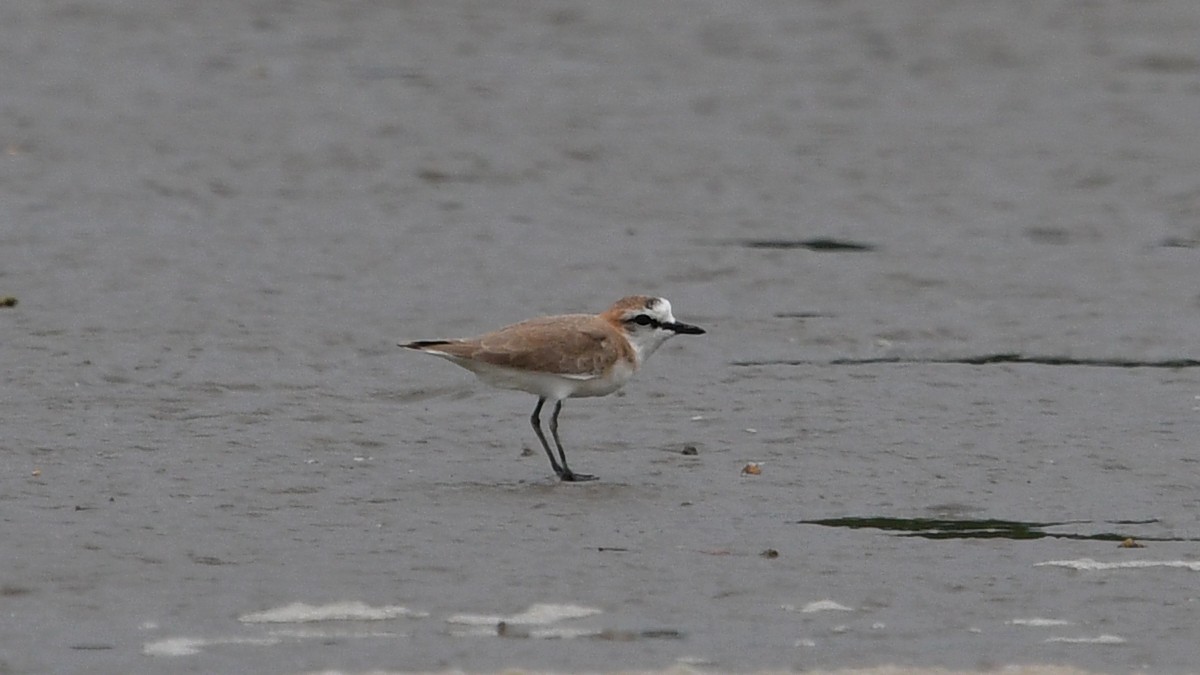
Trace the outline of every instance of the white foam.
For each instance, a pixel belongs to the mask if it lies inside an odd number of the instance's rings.
[[[1035,566],[1056,566],[1088,571],[1120,569],[1136,569],[1157,567],[1182,568],[1200,572],[1200,561],[1185,561],[1181,560],[1167,561],[1136,560],[1116,562],[1101,562],[1091,559],[1085,558],[1076,560],[1059,560],[1036,563]]]
[[[1072,625],[1071,621],[1058,619],[1040,618],[1035,617],[1033,618],[1021,618],[1008,620],[1006,623],[1012,625],[1039,627],[1057,626]]]
[[[406,637],[402,633],[313,628],[283,628],[269,631],[268,637],[239,637],[205,638],[173,637],[146,643],[143,647],[143,654],[155,656],[184,656],[197,654],[205,647],[220,645],[241,645],[270,646],[282,643],[285,639],[296,640],[340,638],[351,638]],[[256,620],[252,616],[249,623],[270,621]]]
[[[1108,634],[1103,634],[1095,637],[1077,637],[1073,638],[1065,637],[1054,637],[1048,638],[1043,642],[1052,643],[1085,644],[1122,644],[1127,641],[1119,636]]]
[[[814,640],[805,638],[806,639],[798,639],[793,642],[793,647],[800,648],[812,648],[816,647],[816,643]]]
[[[143,646],[143,654],[155,656],[174,656],[189,655],[199,653],[201,647],[209,643],[205,640],[190,638],[170,638],[148,643]]]
[[[269,635],[276,637],[282,637],[301,640],[310,639],[344,639],[367,638],[391,638],[408,637],[403,633],[384,631],[363,631],[339,629],[315,628],[287,628],[270,630]]]
[[[208,646],[238,644],[265,646],[278,644],[281,640],[274,638],[247,638],[235,637],[211,639],[178,637],[180,638],[170,638],[148,643],[143,646],[143,653],[152,656],[180,656],[193,655],[199,653],[201,649]]]
[[[602,613],[599,609],[573,605],[545,604],[534,604],[522,613],[509,616],[462,614],[453,615],[445,620],[449,623],[477,626],[494,626],[502,622],[513,625],[547,625],[564,620],[582,618]]]
[[[246,614],[239,617],[239,621],[246,623],[301,623],[325,621],[372,621],[387,620],[405,616],[416,617],[428,616],[427,613],[416,611],[400,606],[371,607],[361,602],[342,602],[319,606],[315,606],[297,602],[278,608]]]
[[[798,609],[795,605],[786,604],[781,606],[783,610],[791,612],[812,613],[824,611],[854,611],[854,609],[831,600],[827,599],[818,601],[811,602]]]

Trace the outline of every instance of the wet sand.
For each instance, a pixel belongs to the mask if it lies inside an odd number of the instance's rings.
[[[1113,3],[865,1],[660,4],[633,2],[191,3],[16,0],[0,4],[0,296],[19,300],[0,310],[3,413],[0,447],[0,673],[137,672],[830,670],[889,666],[977,671],[1013,664],[1104,672],[1194,673],[1197,579],[1200,286],[1200,62],[1194,54],[1200,6],[1188,0]],[[452,365],[398,349],[399,340],[474,334],[538,314],[598,310],[633,292],[660,294],[709,335],[670,341],[619,395],[566,403],[561,425],[573,469],[601,476],[584,486],[556,483],[527,423],[533,397],[489,390]]]

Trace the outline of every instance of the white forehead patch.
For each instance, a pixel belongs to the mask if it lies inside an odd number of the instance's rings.
[[[656,298],[651,309],[657,313],[664,320],[670,322],[675,322],[670,302],[664,298]]]

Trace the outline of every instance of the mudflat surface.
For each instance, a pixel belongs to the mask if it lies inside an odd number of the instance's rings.
[[[8,0],[0,5],[0,294],[19,301],[0,310],[0,673],[268,672],[402,670],[840,669],[892,664],[974,670],[1016,664],[1167,673],[1198,671],[1200,369],[1200,133],[1200,4],[1189,0],[1125,2],[605,2],[210,2]],[[620,395],[566,403],[561,426],[573,468],[601,476],[586,486],[555,483],[527,423],[532,397],[488,390],[453,365],[395,348],[401,339],[470,335],[537,314],[598,310],[635,291],[669,297],[678,316],[711,332],[668,342]]]

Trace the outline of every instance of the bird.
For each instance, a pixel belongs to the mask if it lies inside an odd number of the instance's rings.
[[[473,338],[420,340],[402,343],[398,346],[443,358],[474,373],[483,382],[494,387],[528,392],[538,397],[530,422],[558,478],[564,482],[594,481],[597,476],[571,471],[558,432],[558,420],[564,399],[605,396],[619,390],[665,341],[679,334],[698,335],[707,333],[703,328],[676,320],[670,302],[666,298],[643,295],[631,295],[620,299],[600,314],[568,314],[532,318]],[[558,454],[557,460],[542,429],[540,416],[547,402],[554,403],[549,426]]]

